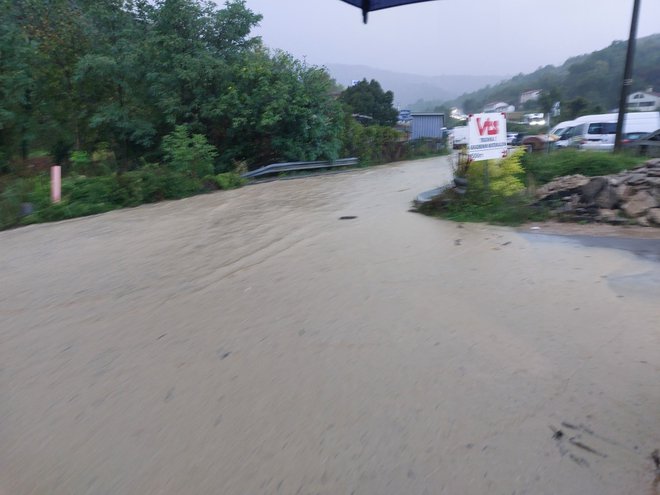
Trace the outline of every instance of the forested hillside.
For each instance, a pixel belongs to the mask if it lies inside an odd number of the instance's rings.
[[[590,107],[604,111],[618,106],[618,101],[627,43],[620,41],[615,41],[607,48],[585,55],[577,56],[569,59],[561,66],[545,66],[528,75],[521,74],[493,86],[488,86],[478,91],[465,94],[446,104],[460,106],[467,112],[480,111],[486,103],[494,101],[504,101],[518,106],[520,94],[526,90],[542,89],[548,94],[552,93],[554,98],[562,101],[564,107],[572,105]],[[660,33],[637,40],[637,44],[632,91],[652,87],[660,90]]]

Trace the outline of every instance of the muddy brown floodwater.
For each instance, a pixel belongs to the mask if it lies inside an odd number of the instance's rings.
[[[660,264],[628,252],[567,242],[548,242],[504,228],[449,223],[407,211],[415,195],[449,180],[447,160],[437,158],[334,175],[260,184],[241,189],[0,233],[0,491],[1,495],[144,494],[292,494],[533,494],[656,495],[658,488],[651,452],[660,447]]]

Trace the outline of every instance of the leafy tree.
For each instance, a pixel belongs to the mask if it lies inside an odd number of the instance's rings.
[[[35,55],[34,48],[20,29],[16,19],[17,13],[10,0],[0,0],[0,11],[4,19],[0,24],[0,173],[9,171],[8,159],[22,148],[24,158],[27,154],[27,144],[30,137],[30,128],[34,125],[31,108],[31,96],[34,84],[33,76],[30,70],[30,65]]]
[[[348,106],[353,113],[371,117],[370,124],[392,126],[396,124],[398,113],[393,106],[394,94],[390,91],[383,91],[379,83],[372,79],[369,83],[366,78],[343,91],[339,99]]]
[[[58,162],[66,162],[74,151],[78,169],[82,155],[94,162],[95,151],[101,148],[126,171],[145,161],[173,160],[172,149],[162,139],[182,133],[178,126],[185,126],[192,141],[203,138],[220,152],[217,162],[218,170],[229,169],[233,162],[244,162],[252,166],[278,160],[307,160],[338,157],[343,124],[342,106],[333,96],[339,90],[325,70],[305,64],[282,52],[269,53],[251,33],[262,17],[248,9],[244,0],[229,0],[221,7],[210,1],[199,0],[0,0],[3,16],[0,35],[0,160],[28,154],[31,149],[50,150]]]
[[[162,146],[164,153],[165,162],[173,171],[186,173],[194,177],[200,178],[212,174],[214,170],[214,161],[218,154],[216,149],[206,141],[205,135],[197,134],[190,134],[189,130],[184,126],[177,126],[173,132],[163,138]]]
[[[66,0],[53,0],[46,2],[35,0],[22,0],[14,3],[16,20],[28,42],[34,47],[35,52],[30,64],[30,72],[34,80],[33,90],[29,93],[29,110],[34,120],[30,130],[40,138],[36,142],[47,147],[55,141],[73,142],[79,147],[81,138],[79,132],[82,124],[78,113],[79,101],[74,86],[75,63],[89,47],[89,40],[83,27],[86,21],[85,14],[78,2]]]
[[[89,37],[96,40],[94,47],[81,56],[76,64],[74,78],[80,101],[78,111],[85,123],[85,139],[88,148],[97,142],[108,142],[123,169],[129,168],[145,151],[153,147],[157,140],[159,116],[147,78],[149,65],[145,55],[145,47],[151,31],[140,24],[139,19],[149,18],[153,13],[153,9],[145,3],[129,4],[130,10],[120,2],[103,2],[89,9],[90,19],[86,26]]]
[[[217,118],[218,125],[211,129],[212,142],[223,150],[222,161],[246,161],[253,166],[280,160],[311,160],[337,157],[340,145],[339,135],[342,124],[341,106],[331,97],[332,81],[325,70],[303,63],[282,52],[277,52],[272,56],[265,50],[258,50],[247,56],[241,65],[234,65],[230,84],[221,96],[204,106],[203,115]]]

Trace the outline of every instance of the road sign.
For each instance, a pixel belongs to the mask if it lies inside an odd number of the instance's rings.
[[[467,123],[468,131],[468,154],[471,161],[475,161],[504,158],[507,154],[507,142],[506,117],[504,113],[481,113],[469,115]]]

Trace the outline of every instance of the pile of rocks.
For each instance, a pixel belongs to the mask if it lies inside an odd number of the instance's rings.
[[[594,177],[576,175],[561,177],[539,188],[536,193],[537,204],[549,206],[553,214],[561,220],[599,222],[615,224],[636,224],[646,226],[660,226],[660,159],[652,159],[639,167],[613,175]]]

